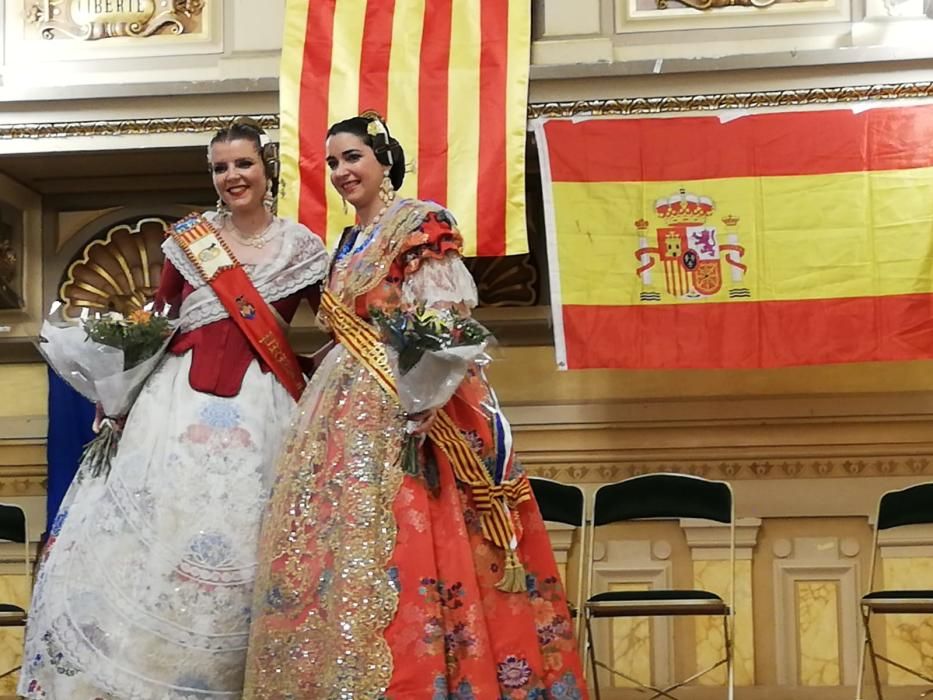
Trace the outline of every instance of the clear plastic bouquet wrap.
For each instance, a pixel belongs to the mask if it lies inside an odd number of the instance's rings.
[[[395,380],[402,409],[407,415],[418,415],[443,406],[450,400],[465,377],[471,365],[484,360],[491,335],[487,329],[469,316],[460,315],[455,309],[437,309],[421,307],[387,312],[374,308],[370,310],[370,317],[380,330],[387,349],[387,358]],[[417,473],[418,449],[424,436],[410,435],[402,458],[408,472]],[[418,423],[412,420],[407,427],[410,433],[417,428]]]
[[[146,310],[138,310],[126,316],[113,312],[93,319],[83,315],[78,324],[56,324],[46,319],[40,331],[38,349],[55,372],[81,395],[98,405],[103,414],[97,435],[86,447],[82,455],[79,473],[92,476],[107,475],[118,444],[122,422],[142,388],[143,384],[159,362],[174,332],[175,322]]]
[[[371,318],[381,330],[403,409],[406,413],[417,414],[441,407],[449,401],[464,378],[470,365],[484,357],[491,335],[487,329],[469,316],[463,316],[451,309],[438,309],[418,307],[410,310],[398,310],[388,313],[375,309],[371,309]]]

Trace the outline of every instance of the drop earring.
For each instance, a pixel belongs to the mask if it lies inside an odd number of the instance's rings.
[[[263,197],[263,204],[267,211],[273,214],[276,214],[276,204],[275,197],[273,193],[273,187],[272,182],[270,179],[267,183],[266,191]]]
[[[379,196],[385,206],[389,205],[395,199],[395,191],[388,173],[386,172],[382,181],[379,192]]]

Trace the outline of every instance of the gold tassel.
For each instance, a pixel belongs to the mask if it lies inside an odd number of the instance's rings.
[[[527,592],[526,579],[526,574],[523,566],[517,557],[514,550],[508,549],[506,552],[505,569],[502,579],[496,584],[496,588],[504,592],[514,593]]]

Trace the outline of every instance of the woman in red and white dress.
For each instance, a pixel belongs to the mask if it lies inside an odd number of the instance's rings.
[[[178,311],[180,330],[171,343],[168,356],[148,380],[130,413],[108,478],[76,478],[54,524],[39,572],[29,619],[19,693],[25,697],[64,700],[233,700],[241,696],[260,521],[268,496],[276,454],[295,403],[172,237],[163,244],[166,259],[156,300]],[[274,171],[261,129],[250,120],[236,120],[212,139],[208,155],[220,206],[211,221],[261,296],[287,325],[303,299],[318,303],[318,284],[327,270],[327,255],[319,238],[302,226],[274,216],[269,206],[275,190]]]

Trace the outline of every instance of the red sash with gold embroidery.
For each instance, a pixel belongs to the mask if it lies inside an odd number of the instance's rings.
[[[231,318],[292,397],[297,401],[305,388],[305,380],[297,360],[273,311],[254,286],[245,271],[211,223],[202,214],[192,213],[171,226],[170,234],[217,296]]]

